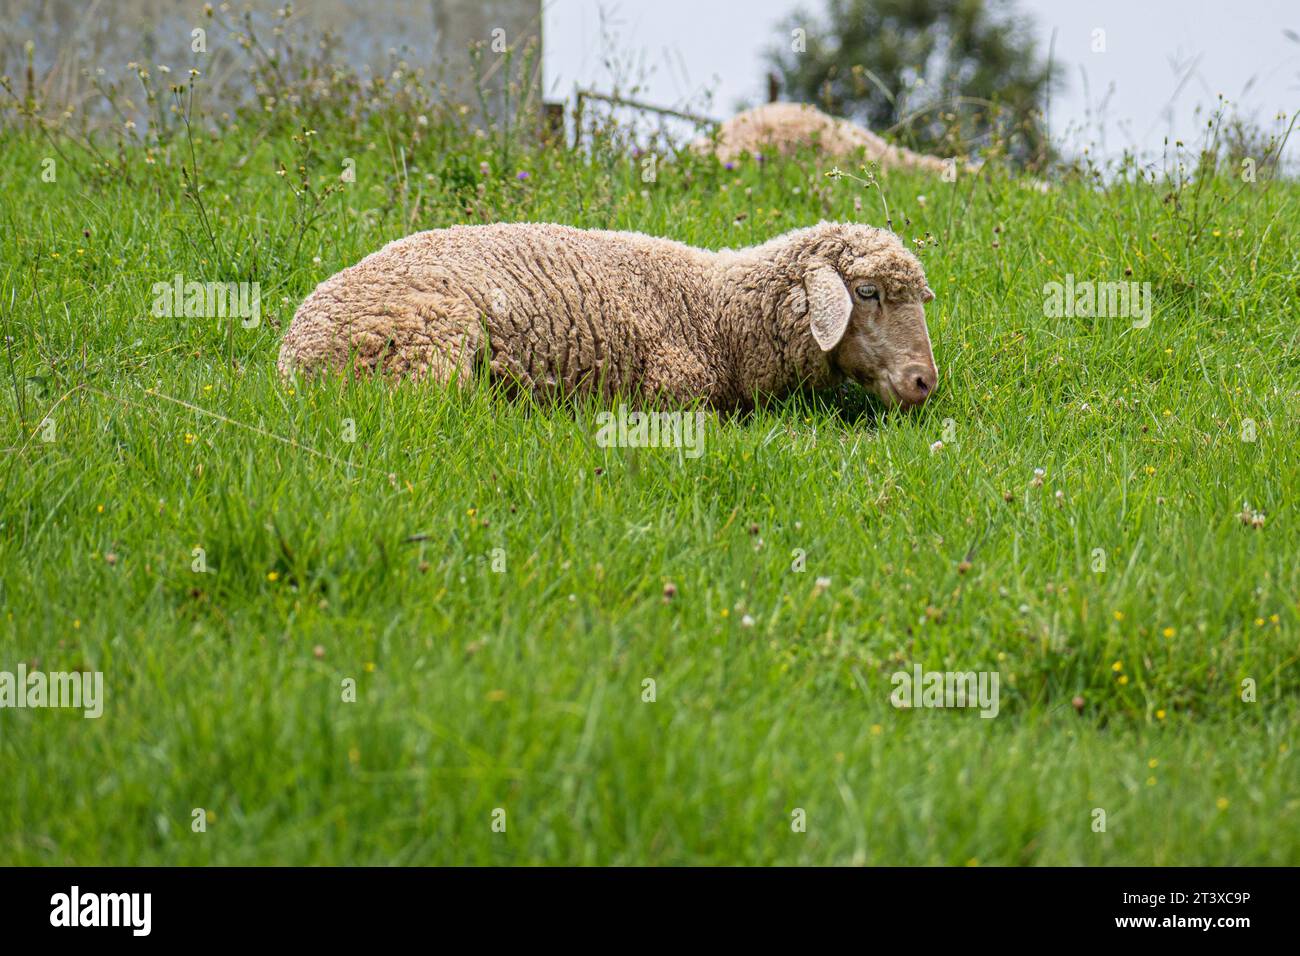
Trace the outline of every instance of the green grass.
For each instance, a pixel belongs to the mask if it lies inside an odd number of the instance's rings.
[[[204,211],[182,193],[185,138],[125,150],[113,174],[21,128],[0,133],[0,312],[9,341],[0,364],[0,669],[103,670],[108,701],[99,721],[58,710],[0,710],[0,864],[534,863],[1300,864],[1300,777],[1296,767],[1298,568],[1300,185],[1211,178],[1192,188],[1063,180],[1046,196],[997,174],[945,183],[896,173],[885,184],[894,223],[906,239],[932,236],[922,254],[937,300],[929,307],[941,392],[916,415],[885,414],[858,393],[792,399],[737,420],[706,419],[703,455],[596,445],[598,402],[548,408],[508,401],[482,386],[463,394],[381,381],[284,386],[273,372],[279,337],[313,284],[396,236],[453,222],[514,219],[640,230],[710,247],[747,244],[822,218],[884,221],[875,191],[813,174],[806,163],[660,165],[655,184],[627,154],[517,150],[507,164],[492,142],[374,128],[305,146],[274,127],[264,138],[235,130],[196,142]],[[186,279],[260,281],[265,320],[253,330],[213,319],[151,318],[152,284]],[[1000,672],[1001,714],[892,708],[890,674],[912,667]],[[1120,279],[1152,283],[1154,322],[1044,317],[1045,282]],[[357,158],[357,182],[320,200],[297,198],[275,164],[302,165],[319,191],[347,157]],[[1268,516],[1260,529],[1238,519],[1244,501]],[[42,158],[57,155],[57,182],[42,181]],[[190,830],[195,807],[210,814],[206,833]]]

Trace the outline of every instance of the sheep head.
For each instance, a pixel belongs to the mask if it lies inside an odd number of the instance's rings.
[[[867,226],[825,223],[804,231],[808,241],[797,258],[803,263],[802,285],[811,335],[833,370],[860,383],[889,406],[913,407],[927,400],[937,386],[937,375],[923,305],[934,298],[919,261],[892,232]]]

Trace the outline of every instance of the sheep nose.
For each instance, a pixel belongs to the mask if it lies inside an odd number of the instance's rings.
[[[911,406],[918,405],[927,400],[934,390],[937,379],[937,372],[933,365],[914,363],[905,367],[899,377],[899,394],[905,404]]]

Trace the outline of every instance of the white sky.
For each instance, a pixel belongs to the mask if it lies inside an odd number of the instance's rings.
[[[1110,157],[1127,147],[1158,155],[1165,135],[1197,143],[1204,123],[1193,116],[1195,106],[1212,107],[1219,92],[1238,103],[1242,112],[1271,127],[1273,114],[1300,109],[1300,45],[1284,36],[1284,28],[1300,33],[1299,0],[1089,0],[1019,0],[1017,8],[1032,17],[1043,56],[1055,29],[1055,57],[1069,84],[1053,97],[1050,119],[1053,137],[1072,152],[1088,142]],[[766,99],[764,48],[789,39],[776,25],[801,4],[793,0],[545,0],[544,40],[547,93],[566,98],[577,84],[608,91],[613,78],[607,60],[612,49],[602,39],[602,16],[616,40],[613,47],[625,78],[646,77],[640,98],[662,106],[692,105],[719,119],[731,114],[742,101],[752,104]],[[1106,52],[1092,53],[1093,29],[1104,29]],[[807,0],[805,7],[820,12],[824,0]],[[708,89],[716,93],[710,106],[700,98]]]

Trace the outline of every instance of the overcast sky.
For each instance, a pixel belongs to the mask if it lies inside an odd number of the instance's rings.
[[[1268,125],[1279,110],[1289,115],[1300,108],[1300,45],[1284,36],[1284,28],[1300,34],[1300,3],[1295,0],[1248,0],[1236,2],[1192,0],[1019,0],[1015,7],[1030,17],[1044,57],[1055,31],[1055,56],[1069,84],[1052,99],[1050,121],[1054,138],[1073,153],[1087,141],[1110,156],[1127,147],[1158,155],[1166,133],[1195,143],[1201,132],[1193,108],[1213,106],[1219,92],[1240,104],[1243,112]],[[663,106],[700,105],[705,90],[715,94],[708,114],[722,119],[742,102],[757,103],[766,99],[763,52],[769,45],[790,40],[777,26],[799,3],[794,0],[546,0],[544,35],[547,90],[558,98],[571,94],[575,83],[606,90],[610,85],[609,48],[602,33],[602,11],[625,77],[647,74],[643,99]],[[1105,30],[1105,52],[1092,52],[1093,30]],[[824,0],[807,0],[807,8],[820,11]]]

